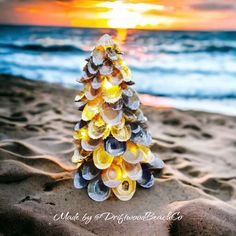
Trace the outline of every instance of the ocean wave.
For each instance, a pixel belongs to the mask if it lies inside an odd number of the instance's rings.
[[[154,96],[165,97],[175,98],[190,99],[194,99],[192,98],[199,99],[209,99],[213,100],[230,99],[236,99],[236,92],[225,91],[225,93],[218,94],[213,92],[207,91],[202,92],[196,91],[192,93],[188,93],[188,91],[187,91],[180,93],[172,93],[167,90],[166,92],[160,91],[161,92],[156,91],[156,92],[148,90],[142,89],[138,89],[139,94],[140,93],[149,94]]]
[[[236,53],[236,48],[235,46],[223,45],[208,45],[206,46],[202,45],[198,47],[197,47],[194,45],[183,44],[185,43],[177,45],[175,49],[173,49],[165,44],[165,48],[162,48],[162,46],[158,46],[160,47],[156,50],[157,53],[170,54],[185,54],[206,53],[206,54],[213,53]]]
[[[176,47],[165,45],[159,45],[156,51],[153,47],[152,52],[153,52],[165,54],[174,54],[205,53],[228,53],[233,52],[231,53],[236,53],[236,46],[226,45],[201,45],[198,47],[191,45],[186,44],[182,43],[184,44],[175,45]],[[62,45],[61,44],[57,45],[57,44],[48,45],[38,44],[16,44],[0,43],[0,48],[5,48],[15,50],[29,51],[44,52],[50,52],[48,53],[59,52],[77,53],[84,54],[89,52],[83,49],[78,46],[66,44]]]
[[[50,45],[32,44],[26,44],[22,45],[12,44],[5,44],[1,43],[0,46],[0,47],[4,48],[8,48],[16,50],[34,51],[41,52],[71,52],[82,53],[86,53],[88,52],[78,47],[71,45]]]

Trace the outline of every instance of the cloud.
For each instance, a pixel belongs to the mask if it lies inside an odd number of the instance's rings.
[[[195,10],[210,11],[226,11],[235,9],[236,5],[232,3],[224,3],[208,2],[204,2],[206,3],[201,3],[193,4],[192,3],[191,8]]]

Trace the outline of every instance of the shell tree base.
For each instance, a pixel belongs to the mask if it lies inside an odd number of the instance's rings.
[[[89,197],[96,201],[103,201],[109,198],[112,193],[119,199],[123,201],[130,200],[135,193],[137,184],[144,188],[149,188],[153,186],[155,181],[152,171],[156,169],[162,169],[164,165],[163,161],[150,150],[152,139],[146,124],[147,120],[140,108],[140,101],[136,92],[132,87],[134,83],[131,79],[131,73],[128,67],[123,60],[121,51],[118,46],[109,35],[105,34],[100,39],[88,59],[82,73],[82,77],[79,82],[84,86],[75,98],[75,103],[78,109],[82,111],[81,118],[75,126],[74,131],[74,136],[75,150],[71,161],[76,164],[78,168],[74,178],[74,187],[78,189],[86,188]]]

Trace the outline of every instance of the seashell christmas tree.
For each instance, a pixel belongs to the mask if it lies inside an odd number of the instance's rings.
[[[80,189],[87,187],[87,191],[90,198],[96,201],[105,201],[112,193],[119,199],[123,201],[131,200],[135,192],[137,184],[144,188],[149,188],[153,186],[155,181],[152,171],[156,169],[162,169],[164,165],[163,161],[151,151],[149,147],[152,141],[151,134],[147,131],[146,118],[140,108],[140,100],[135,90],[131,87],[134,83],[131,79],[131,73],[128,67],[122,59],[122,53],[117,45],[108,34],[106,34],[101,37],[84,67],[80,81],[84,86],[83,90],[79,92],[75,99],[76,106],[82,111],[81,120],[75,125],[74,132],[74,140],[76,148],[71,161],[76,164],[78,168],[74,178],[74,184],[75,188]]]

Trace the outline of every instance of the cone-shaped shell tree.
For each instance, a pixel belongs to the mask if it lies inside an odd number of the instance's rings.
[[[82,77],[79,82],[83,84],[83,89],[79,92],[75,98],[75,103],[79,110],[82,111],[81,118],[75,126],[74,131],[74,136],[75,150],[71,161],[76,164],[78,168],[74,178],[74,186],[79,189],[86,188],[88,193],[89,197],[96,201],[105,201],[112,193],[120,200],[125,201],[132,198],[138,185],[144,188],[150,188],[154,183],[154,177],[152,173],[153,169],[160,169],[164,167],[164,162],[151,152],[149,147],[152,141],[151,136],[147,129],[146,118],[140,108],[140,101],[136,91],[131,87],[134,83],[131,79],[131,73],[128,67],[123,60],[122,53],[117,45],[109,35],[105,34],[100,39],[88,59],[82,73]]]

